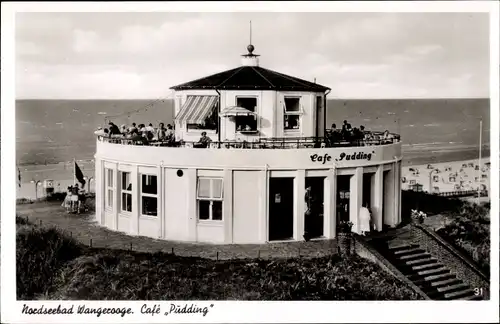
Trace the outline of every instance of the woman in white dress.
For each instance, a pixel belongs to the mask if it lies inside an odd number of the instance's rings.
[[[61,206],[65,208],[67,213],[70,213],[71,207],[72,206],[72,202],[71,198],[72,194],[71,187],[68,187],[67,190],[67,192],[64,200]]]
[[[78,184],[75,184],[72,188],[71,202],[72,206],[72,212],[77,212],[79,207],[79,197],[78,199],[79,189]]]
[[[366,204],[360,209],[359,218],[359,229],[362,235],[365,235],[370,232],[370,225],[371,217],[369,209],[368,209]]]

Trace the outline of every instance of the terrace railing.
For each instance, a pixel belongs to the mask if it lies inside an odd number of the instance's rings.
[[[106,136],[98,136],[99,141],[117,144],[128,145],[132,145],[170,147],[199,148],[236,149],[290,149],[313,148],[353,147],[360,146],[386,145],[400,142],[400,135],[396,134],[392,134],[387,138],[382,137],[383,132],[371,132],[375,135],[370,139],[357,139],[353,140],[341,139],[336,140],[329,136],[323,137],[291,137],[259,138],[252,142],[239,140],[231,141],[212,141],[209,145],[204,145],[196,141],[184,141],[182,140],[173,142],[159,141],[148,141],[144,139],[139,140],[131,139],[120,135]]]
[[[456,198],[461,197],[467,197],[476,196],[477,198],[478,192],[477,190],[458,190],[456,191],[445,192],[433,193],[436,195],[444,197],[452,197]],[[489,195],[488,194],[487,190],[484,190],[480,191],[480,196],[482,197],[486,197]]]

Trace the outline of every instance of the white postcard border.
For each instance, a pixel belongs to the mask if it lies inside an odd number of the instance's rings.
[[[305,12],[325,11],[364,12],[490,12],[490,48],[491,72],[490,77],[491,121],[491,157],[499,157],[499,37],[499,3],[477,1],[461,2],[367,2],[363,3],[347,2],[289,2],[241,2],[141,3],[135,2],[121,3],[115,2],[73,3],[69,2],[35,3],[2,3],[2,61],[2,97],[2,126],[1,131],[3,140],[1,160],[2,179],[1,204],[2,211],[1,228],[1,300],[2,322],[13,323],[114,323],[118,321],[126,323],[152,322],[209,322],[213,323],[228,322],[382,322],[489,322],[497,321],[499,316],[498,255],[499,221],[497,217],[491,218],[491,263],[492,267],[491,300],[487,302],[410,302],[382,302],[378,301],[334,302],[181,302],[202,306],[215,304],[206,316],[153,316],[140,314],[140,308],[145,303],[152,306],[157,303],[140,301],[128,302],[77,301],[29,302],[16,301],[15,284],[15,209],[15,158],[15,71],[14,14],[20,11],[48,12],[91,11],[180,11],[189,12],[270,11]],[[103,315],[99,317],[82,315],[73,317],[59,316],[22,316],[20,311],[24,304],[39,306],[83,304],[89,307],[131,307],[134,311],[133,315],[121,317]],[[491,158],[491,171],[491,215],[499,215],[499,158]],[[168,308],[171,302],[163,302],[162,307]]]

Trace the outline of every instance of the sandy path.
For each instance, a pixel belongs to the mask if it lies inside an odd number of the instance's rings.
[[[127,235],[119,232],[111,231],[98,225],[94,220],[94,215],[83,215],[67,214],[59,203],[34,203],[34,204],[17,205],[17,214],[22,217],[28,217],[30,222],[39,225],[41,220],[43,226],[57,226],[82,243],[90,246],[91,239],[93,247],[104,247],[116,249],[131,249],[135,251],[150,252],[160,251],[171,252],[173,247],[175,254],[183,256],[196,256],[215,259],[226,259],[255,258],[259,256],[262,258],[289,257],[314,257],[330,255],[336,252],[336,240],[322,240],[306,242],[294,242],[263,244],[239,244],[221,245],[194,243],[186,243],[155,239],[146,237]]]

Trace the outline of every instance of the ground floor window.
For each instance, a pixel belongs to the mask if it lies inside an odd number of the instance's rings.
[[[223,182],[222,178],[215,178],[200,177],[198,180],[197,190],[198,220],[206,220],[223,221],[223,215],[222,211],[223,205]]]
[[[114,179],[113,170],[111,169],[107,169],[106,167],[105,172],[105,187],[106,189],[105,194],[106,208],[110,210],[114,209],[113,208],[114,184]]]
[[[158,216],[157,205],[158,207],[157,200],[157,176],[153,175],[141,174],[141,215],[150,216]]]
[[[125,212],[132,212],[132,190],[131,173],[129,172],[120,172],[121,174],[121,210]]]

